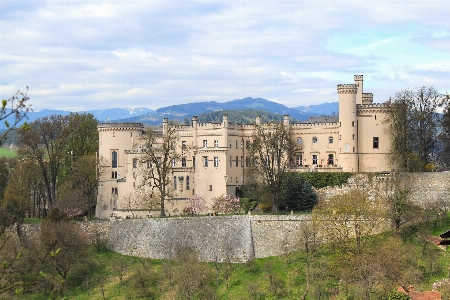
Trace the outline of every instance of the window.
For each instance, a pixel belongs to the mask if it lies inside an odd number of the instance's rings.
[[[238,140],[236,140],[236,149],[238,149]]]
[[[133,162],[133,168],[137,168],[137,164],[138,160],[135,158],[134,157],[132,164]]]
[[[112,177],[110,178],[114,179],[117,179],[117,171],[113,171],[115,172],[112,172]]]
[[[133,183],[133,187],[135,188],[136,187],[136,183],[134,181]]]
[[[355,147],[353,147],[352,151],[353,149],[353,153],[355,153]]]
[[[177,190],[177,178],[175,175],[173,178],[173,186],[174,190]]]
[[[150,168],[152,167],[152,165],[151,161],[148,161],[147,163],[147,167]]]
[[[215,148],[219,147],[219,141],[218,140],[214,140],[214,147],[217,147]]]
[[[196,163],[195,155],[192,160],[193,162],[193,166],[195,169]]]
[[[182,150],[185,150],[186,148],[186,141],[182,141]]]
[[[266,157],[266,165],[269,166],[270,164],[270,158],[268,154]]]
[[[302,144],[302,138],[300,137],[298,138],[297,139],[297,144],[300,145]]]
[[[118,195],[118,189],[116,188],[112,188],[112,194],[117,195]]]
[[[130,137],[133,137],[133,134],[134,133],[130,132]]]
[[[118,152],[114,151],[112,153],[112,168],[117,168],[117,153]]]
[[[209,185],[209,191],[212,191],[212,185]]]
[[[232,167],[232,156],[230,156],[229,161],[230,167]]]
[[[175,150],[176,143],[174,142],[172,142],[171,145],[171,150]]]
[[[333,144],[334,143],[334,139],[331,135],[328,140],[329,140],[329,144]]]
[[[171,163],[172,167],[175,167],[176,165],[176,159],[174,158],[173,157]]]
[[[355,121],[352,121],[352,127],[355,127]]]
[[[208,167],[208,157],[204,156],[206,157],[203,157],[203,165],[204,167]]]
[[[182,167],[186,167],[186,158],[184,157],[182,157]]]
[[[206,148],[207,148],[207,140],[203,140],[203,147]]]
[[[329,165],[334,165],[334,154],[328,154],[328,158],[327,163]]]
[[[136,177],[136,173],[134,172],[133,171],[132,175],[135,180]]]
[[[245,157],[241,156],[241,167],[244,167],[244,158]]]
[[[379,149],[379,137],[373,137],[373,149]]]
[[[241,140],[240,144],[240,148],[243,149],[243,140]]]
[[[246,141],[246,149],[249,149],[250,147],[250,141]]]
[[[375,121],[377,118],[375,114],[374,117]]]
[[[188,176],[186,176],[186,190],[190,190],[190,177]]]
[[[297,154],[296,159],[296,165],[299,167],[303,166],[303,160],[301,152],[300,154]]]
[[[353,140],[355,140],[355,134],[353,134],[352,137]]]
[[[236,157],[236,161],[235,162],[237,168],[239,165],[239,159],[237,155]]]
[[[115,132],[113,132],[113,137],[115,137]]]
[[[232,148],[232,142],[233,141],[229,140],[229,148]]]
[[[316,138],[315,135],[312,139],[312,143],[315,144],[318,142],[317,136]]]
[[[219,158],[218,157],[214,157],[214,167],[218,167],[219,162]]]
[[[312,155],[312,165],[317,165],[318,163],[318,155]]]
[[[250,157],[246,157],[246,167],[250,167]]]

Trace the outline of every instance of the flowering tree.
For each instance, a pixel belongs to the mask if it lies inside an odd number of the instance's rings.
[[[204,199],[204,198],[199,195],[195,195],[193,196],[187,200],[187,205],[184,211],[190,214],[199,214],[206,209],[206,203]]]
[[[240,199],[237,197],[233,195],[222,195],[212,199],[213,201],[211,208],[214,212],[223,213],[237,213],[241,210],[240,203]]]

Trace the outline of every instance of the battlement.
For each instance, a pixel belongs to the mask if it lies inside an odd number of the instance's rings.
[[[116,129],[114,130],[123,129],[135,129],[140,130],[144,129],[144,125],[143,123],[133,122],[105,122],[103,123],[99,123],[97,127],[99,129]]]
[[[354,81],[362,81],[363,79],[363,75],[354,75]]]
[[[356,84],[338,84],[337,86],[337,90],[338,94],[356,94],[358,88]]]
[[[357,108],[385,108],[387,107],[385,103],[373,103],[371,104],[363,104],[357,105]]]
[[[365,104],[372,104],[373,102],[373,94],[371,93],[363,93],[362,98],[362,103]]]

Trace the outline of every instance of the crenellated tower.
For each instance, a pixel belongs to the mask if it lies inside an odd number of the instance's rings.
[[[358,146],[357,148],[358,143],[357,128],[358,124],[357,119],[357,108],[358,84],[340,84],[336,86],[339,98],[339,160],[338,164],[342,167],[344,172],[358,172]]]

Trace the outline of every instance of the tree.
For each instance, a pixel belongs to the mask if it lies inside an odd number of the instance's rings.
[[[293,172],[292,173],[288,173],[284,182],[282,190],[282,197],[283,201],[287,208],[297,211],[307,211],[312,210],[314,206],[317,202],[317,197],[310,184],[299,173]]]
[[[423,86],[414,90],[407,89],[396,93],[394,97],[387,102],[387,116],[385,119],[387,126],[387,130],[391,140],[390,159],[391,163],[403,171],[423,171],[426,165],[435,153],[438,133],[439,115],[436,110],[443,100],[444,96],[432,87],[427,87]]]
[[[444,106],[444,110],[442,116],[440,124],[441,131],[439,135],[439,139],[442,149],[438,155],[441,162],[446,166],[450,166],[450,102],[449,95],[446,95],[446,97],[442,104]]]
[[[213,203],[211,208],[214,212],[226,214],[235,214],[241,211],[241,207],[240,200],[239,198],[233,195],[220,195],[222,196],[215,197],[212,199]]]
[[[261,186],[267,190],[271,196],[272,212],[277,213],[281,198],[281,191],[285,177],[291,165],[293,155],[296,149],[288,128],[282,123],[272,123],[266,126],[256,125],[252,136],[248,154],[251,163],[250,172],[260,180]]]
[[[74,163],[73,161],[70,174],[60,192],[60,206],[68,211],[69,209],[80,208],[82,211],[87,212],[89,218],[91,218],[91,214],[96,203],[97,182],[96,165],[96,157],[93,155],[86,155],[79,157]]]
[[[67,154],[67,145],[69,141],[68,129],[68,118],[60,115],[53,115],[41,118],[30,124],[29,130],[20,130],[19,143],[23,146],[19,151],[20,155],[34,162],[39,166],[45,186],[47,195],[47,201],[48,207],[51,211],[56,200],[58,177],[63,167],[64,160]]]
[[[176,147],[179,140],[177,133],[173,127],[169,127],[162,132],[152,128],[148,128],[143,135],[139,142],[138,149],[140,149],[139,162],[147,167],[140,168],[140,176],[141,182],[140,187],[143,192],[143,201],[149,200],[151,206],[156,198],[160,208],[160,215],[165,217],[165,201],[174,197],[175,193],[173,188],[171,179],[173,170],[172,163],[175,160],[179,160],[182,154],[177,150],[183,147]]]
[[[382,199],[386,217],[392,222],[392,226],[396,232],[399,232],[401,227],[402,226],[413,221],[417,221],[420,219],[421,209],[408,198],[411,188],[410,178],[404,175],[403,177],[391,178],[382,182],[382,186],[379,190],[381,199]]]
[[[199,214],[206,209],[206,203],[204,199],[204,198],[199,195],[195,195],[186,200],[186,205],[185,212],[189,213],[190,214]]]
[[[21,122],[25,118],[27,113],[31,110],[31,105],[27,102],[30,98],[27,96],[28,86],[25,92],[17,91],[11,98],[7,99],[3,99],[0,111],[0,121],[3,121],[7,129],[0,134],[0,147],[6,139],[7,134]],[[22,128],[28,127],[25,122]]]

